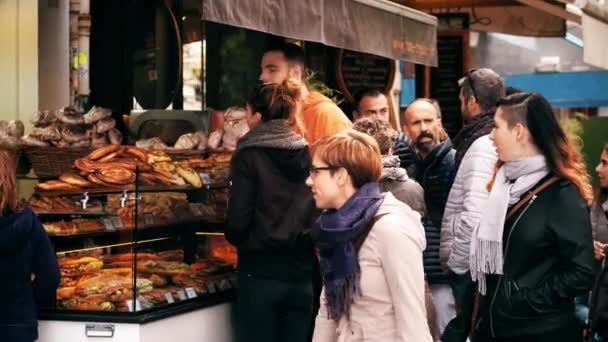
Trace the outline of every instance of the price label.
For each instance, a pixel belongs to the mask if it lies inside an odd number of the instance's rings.
[[[155,220],[153,215],[149,213],[144,213],[143,217],[144,219],[144,223],[146,226],[153,225],[155,224]]]
[[[183,289],[179,289],[177,292],[178,298],[183,301],[184,300],[188,299],[187,298],[185,291]]]
[[[106,231],[111,232],[116,231],[116,229],[111,219],[107,217],[103,217],[102,219],[101,217],[101,221],[104,226]]]
[[[146,310],[152,308],[154,305],[148,301],[143,298],[141,300],[139,299],[136,300],[136,303],[137,311]]]
[[[184,289],[186,290],[186,294],[189,299],[196,298],[197,296],[197,294],[194,288],[189,287],[189,288]]]
[[[111,222],[114,227],[114,229],[121,229],[123,228],[123,224],[121,218],[118,216],[114,216],[110,217]]]
[[[210,185],[212,184],[212,180],[210,175],[207,173],[199,173],[199,175],[201,179],[203,184],[206,185]]]
[[[137,299],[135,301],[136,307],[136,311],[140,311],[143,310],[141,302]]]
[[[133,301],[131,300],[126,300],[126,304],[129,312],[133,312]]]
[[[211,281],[207,281],[206,286],[207,286],[208,292],[212,294],[217,292],[217,290],[215,284]]]
[[[171,304],[175,302],[175,301],[172,294],[169,292],[168,292],[164,294],[165,300],[166,298],[167,303]]]

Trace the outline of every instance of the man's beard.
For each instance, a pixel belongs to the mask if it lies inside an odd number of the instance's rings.
[[[421,154],[428,155],[435,147],[437,145],[437,141],[433,134],[427,131],[423,131],[417,138],[415,142],[416,147],[419,153]],[[425,137],[426,141],[422,141]]]

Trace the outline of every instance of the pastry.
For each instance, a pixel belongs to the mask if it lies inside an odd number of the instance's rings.
[[[132,171],[122,167],[117,166],[110,168],[104,168],[96,171],[95,176],[102,181],[108,183],[124,185],[133,183],[135,180],[135,173]]]
[[[84,124],[84,119],[82,114],[72,107],[64,107],[56,112],[56,115],[59,121],[66,124],[73,125],[77,125]]]
[[[120,147],[119,149],[113,152],[108,154],[103,157],[98,159],[97,162],[101,163],[105,163],[110,161],[118,156],[122,151],[122,150]]]
[[[59,180],[68,184],[70,184],[78,187],[85,188],[93,186],[93,184],[85,179],[76,174],[69,173],[71,174],[64,174],[59,177]]]
[[[110,117],[112,114],[110,110],[105,108],[94,106],[87,113],[83,115],[84,123],[91,124],[91,123],[95,123],[103,119]]]
[[[139,159],[140,161],[144,163],[148,163],[148,155],[146,151],[138,147],[132,146],[126,146],[124,152],[125,153],[129,155],[133,156]]]
[[[62,277],[69,277],[80,276],[93,273],[103,267],[103,261],[93,257],[83,257],[79,258],[67,257],[58,260],[59,265]]]
[[[94,161],[99,159],[107,155],[116,151],[120,148],[120,145],[115,144],[111,144],[97,149],[90,153],[87,157],[89,159]]]
[[[189,150],[194,149],[199,146],[198,145],[200,141],[200,137],[194,133],[188,133],[179,137],[174,146],[175,149],[187,149]]]
[[[110,118],[106,118],[101,120],[96,123],[96,132],[99,133],[104,133],[109,131],[116,126],[116,123],[114,119]]]
[[[148,164],[152,164],[160,162],[170,162],[172,161],[170,156],[165,152],[161,151],[155,151],[147,153],[148,157]]]
[[[54,180],[53,180],[41,183],[38,183],[35,187],[41,190],[49,191],[56,190],[73,190],[78,189],[77,187],[67,183],[60,181]]]
[[[50,146],[48,143],[34,136],[30,135],[26,135],[21,138],[21,139],[24,144],[30,146],[36,146],[43,147]]]
[[[201,188],[203,184],[201,179],[198,173],[191,168],[183,165],[178,165],[176,169],[177,173],[182,177],[190,184],[194,187],[197,188]]]
[[[153,164],[152,165],[153,170],[157,172],[167,176],[168,177],[172,177],[173,172],[175,172],[176,168],[176,166],[171,162],[157,162]]]
[[[111,128],[107,133],[110,143],[115,144],[122,144],[123,136],[121,132],[116,128]]]

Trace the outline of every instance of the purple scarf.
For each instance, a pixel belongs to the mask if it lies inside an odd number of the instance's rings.
[[[323,212],[316,222],[312,234],[313,238],[320,248],[321,263],[321,271],[323,276],[329,315],[331,319],[338,320],[345,314],[350,318],[350,307],[354,300],[355,296],[360,294],[360,270],[356,248],[356,243],[366,229],[372,222],[384,198],[378,183],[372,182],[364,185],[339,209],[330,209]]]

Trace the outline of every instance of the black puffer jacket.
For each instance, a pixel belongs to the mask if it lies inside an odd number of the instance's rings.
[[[571,183],[565,180],[560,180],[539,193],[536,198],[520,208],[505,224],[503,241],[504,263],[502,276],[492,276],[487,278],[487,295],[481,298],[477,329],[500,338],[511,338],[519,336],[541,335],[570,326],[575,327],[574,297],[588,293],[594,282],[594,254],[588,206]],[[547,177],[536,185],[540,185]]]
[[[314,256],[313,245],[308,233],[313,221],[318,215],[310,189],[305,184],[312,163],[308,147],[294,150],[254,147],[236,151],[231,163],[231,176],[232,184],[229,201],[227,226],[225,232],[227,240],[237,247],[239,256],[239,270],[263,277],[288,280],[311,279]]]
[[[447,275],[443,270],[440,264],[439,250],[440,244],[440,231],[443,214],[449,193],[452,186],[454,175],[454,164],[455,152],[449,139],[447,139],[437,147],[423,160],[419,160],[416,164],[416,168],[417,172],[414,176],[424,190],[426,209],[426,215],[423,220],[427,242],[427,246],[424,252],[424,262],[425,272],[430,284],[434,284],[447,283]]]

